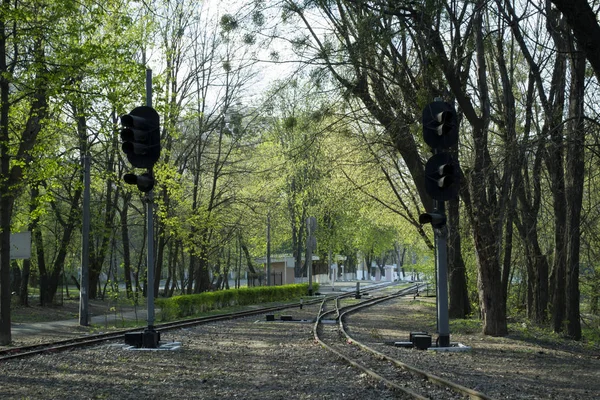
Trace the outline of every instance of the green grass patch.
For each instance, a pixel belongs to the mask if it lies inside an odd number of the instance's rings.
[[[31,306],[22,306],[15,304],[11,304],[11,321],[17,323],[33,323],[48,322],[62,320],[74,319],[78,318],[78,309],[79,305],[78,300],[65,300],[62,305],[50,305],[42,307],[36,303],[30,302]]]
[[[471,334],[480,333],[482,330],[482,321],[477,319],[450,319],[450,331],[454,333],[465,334]]]
[[[425,307],[434,308],[438,307],[437,306],[435,302],[422,300],[418,298],[417,298],[413,300],[410,300],[409,304],[412,305],[417,305]]]
[[[228,308],[238,306],[245,306],[264,303],[288,301],[307,296],[308,292],[308,284],[295,284],[291,285],[260,287],[255,287],[223,290],[211,292],[205,292],[197,294],[176,296],[169,298],[162,298],[154,300],[156,307],[160,309],[160,320],[165,321],[192,316],[216,310],[222,310]],[[313,283],[313,290],[318,292],[318,284]]]
[[[582,334],[586,342],[591,346],[596,349],[600,349],[600,329],[596,328],[589,328],[586,327],[582,328]]]

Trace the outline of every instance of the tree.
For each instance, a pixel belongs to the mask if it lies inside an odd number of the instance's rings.
[[[433,8],[419,11],[395,6],[386,2],[379,2],[373,5],[351,2],[313,2],[306,6],[317,9],[330,28],[330,36],[320,36],[313,28],[313,23],[301,4],[288,0],[283,8],[286,17],[295,15],[308,31],[304,37],[294,39],[293,44],[302,51],[313,49],[314,56],[328,73],[335,79],[344,93],[359,100],[370,115],[385,129],[396,149],[402,157],[404,167],[409,171],[421,202],[427,210],[431,210],[432,203],[424,189],[424,168],[419,144],[409,127],[426,103],[442,90],[442,77],[427,65],[434,57],[442,65],[439,71],[452,72],[453,76],[446,76],[453,94],[465,101],[465,107],[471,111],[469,115],[478,125],[477,132],[485,130],[484,118],[479,120],[475,111],[462,90],[464,76],[455,75],[454,56],[457,50],[461,52],[457,58],[466,66],[470,57],[459,58],[465,54],[464,37],[455,38],[452,61],[446,58],[444,67],[445,48],[436,24],[439,12]],[[490,323],[488,330],[502,334],[506,329],[501,322]],[[464,276],[464,268],[460,267],[460,250],[452,253],[457,258],[450,263],[457,266],[456,271]],[[504,320],[503,306],[498,303],[499,313],[494,312],[491,321]],[[409,50],[410,46],[419,49],[424,62],[414,58]],[[491,227],[487,226],[480,232],[496,232]],[[463,188],[463,198],[470,199],[467,189]],[[495,286],[486,282],[485,287],[493,292]],[[412,29],[418,30],[412,36],[404,34]],[[490,235],[484,242],[497,243]],[[480,141],[482,145],[481,154],[485,153],[485,141]],[[482,261],[480,265],[490,265],[489,260]],[[452,282],[464,284],[464,279]],[[461,89],[461,93],[454,93],[454,89]],[[493,260],[495,255],[485,254]],[[458,26],[461,21],[451,21]],[[491,270],[499,269],[495,266],[490,266]],[[461,242],[452,240],[457,246]],[[431,42],[437,44],[432,48]]]
[[[600,80],[600,26],[597,19],[597,13],[593,11],[588,1],[584,0],[551,0],[564,16],[567,20],[569,25],[573,31],[575,37],[595,72],[597,79]]]
[[[0,346],[11,343],[11,331],[10,304],[11,300],[10,283],[10,240],[12,213],[14,202],[18,195],[23,175],[23,168],[30,160],[27,155],[34,145],[48,111],[49,85],[52,81],[45,66],[47,61],[42,32],[43,27],[56,15],[52,11],[42,12],[43,8],[33,6],[30,10],[26,5],[21,8],[14,7],[9,1],[4,1],[2,5],[4,10],[0,19],[0,191],[2,195],[0,201]],[[23,114],[25,123],[11,127],[10,115],[20,97],[27,113]],[[11,96],[11,85],[21,84],[28,89],[24,96]],[[30,63],[24,64],[29,70],[22,71],[20,63],[24,61],[22,52],[27,47],[31,53]],[[11,142],[19,143],[16,149],[10,147]],[[11,132],[19,132],[16,138],[11,138]],[[20,163],[11,163],[11,158],[15,158]],[[18,52],[9,53],[9,49],[18,49]],[[24,19],[14,19],[23,14]]]

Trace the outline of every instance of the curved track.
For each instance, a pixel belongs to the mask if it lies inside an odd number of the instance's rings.
[[[339,303],[340,298],[325,298],[321,305],[321,310],[313,328],[314,338],[318,343],[370,377],[376,382],[382,384],[397,392],[401,398],[414,399],[459,399],[466,398],[487,400],[491,399],[484,394],[439,377],[406,364],[399,360],[384,354],[356,340],[347,333],[345,325],[345,317],[349,314],[383,302],[414,293],[418,287],[414,285],[410,287],[389,295],[380,296],[365,300],[357,304],[351,304],[340,308]],[[325,324],[326,317],[334,314],[337,324]]]
[[[317,342],[369,376],[378,383],[382,384],[399,393],[401,398],[422,399],[448,399],[468,397],[474,399],[490,399],[485,395],[410,366],[370,348],[348,335],[344,324],[345,316],[353,312],[357,312],[373,305],[412,293],[417,290],[417,284],[389,295],[384,295],[366,299],[364,295],[386,288],[388,285],[376,287],[372,286],[362,290],[363,300],[359,303],[343,299],[355,296],[355,292],[340,294],[304,301],[303,306],[320,305],[313,330],[314,337]],[[23,358],[39,354],[68,350],[113,341],[123,341],[125,332],[140,331],[141,327],[58,341],[48,343],[0,350],[0,362],[11,359]],[[251,310],[171,322],[154,326],[158,332],[163,332],[208,323],[270,313],[290,308],[300,307],[300,302],[272,307],[263,307]],[[323,323],[329,315],[333,315],[337,323]],[[354,304],[348,304],[343,307],[339,306],[340,301]]]

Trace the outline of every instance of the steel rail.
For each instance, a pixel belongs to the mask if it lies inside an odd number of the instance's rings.
[[[383,360],[387,361],[400,368],[421,377],[434,384],[440,387],[449,389],[459,394],[467,396],[471,399],[486,400],[491,400],[491,398],[483,393],[474,390],[419,369],[409,365],[376,350],[355,339],[346,331],[344,323],[345,317],[350,314],[383,302],[408,294],[408,290],[404,290],[397,293],[373,299],[354,305],[350,305],[340,309],[336,301],[335,311],[330,311],[322,315],[330,313],[336,312],[340,331],[345,336],[347,344],[354,344],[363,350],[368,352]],[[367,367],[363,366],[324,343],[318,336],[318,325],[321,320],[317,320],[314,329],[315,339],[322,345],[357,368],[383,383],[390,388],[395,390],[399,390],[411,396],[416,399],[423,399],[426,398],[405,388],[400,386],[375,372]]]
[[[342,314],[340,314],[341,309],[339,307],[339,298],[334,298],[335,309],[327,312],[322,312],[324,308],[325,304],[328,299],[323,299],[321,310],[318,315],[313,328],[313,333],[315,341],[323,347],[345,361],[349,364],[375,379],[385,384],[389,388],[403,393],[415,399],[422,400],[427,400],[427,398],[399,385],[380,375],[373,370],[363,365],[351,358],[343,354],[325,343],[319,336],[318,329],[324,316],[330,314],[336,313],[338,320]],[[366,300],[360,303],[363,307],[382,301],[381,298],[372,299]],[[385,299],[398,296],[398,294],[393,294],[395,295],[384,296]]]
[[[45,343],[17,347],[0,350],[0,362],[6,360],[26,357],[44,353],[62,351],[79,347],[83,347],[116,340],[122,340],[125,333],[140,331],[144,327],[137,327],[135,328],[124,329],[111,332],[71,338]],[[173,330],[206,323],[228,320],[266,313],[291,308],[299,307],[301,302],[289,304],[259,308],[252,310],[246,310],[242,311],[175,321],[155,325],[155,329],[160,332]],[[304,301],[302,305],[308,305],[315,304],[321,301],[320,297],[319,299]]]
[[[418,375],[439,386],[449,388],[459,393],[467,396],[471,399],[486,400],[492,400],[492,398],[482,393],[432,374],[404,363],[396,359],[378,351],[353,338],[346,330],[344,326],[345,316],[358,311],[364,307],[362,303],[343,312],[338,319],[340,330],[345,336],[349,343],[354,344],[363,349],[403,369]],[[370,306],[398,297],[398,294],[386,299],[368,304]]]
[[[123,329],[111,332],[77,337],[39,344],[14,347],[0,350],[0,362],[8,360],[29,357],[39,354],[63,351],[76,348],[94,345],[105,342],[122,340],[125,333],[140,331],[144,327],[134,327],[136,328]],[[240,318],[272,312],[290,308],[295,308],[301,305],[312,305],[321,302],[321,298],[316,298],[306,301],[298,302],[276,306],[263,307],[252,310],[247,310],[236,312],[213,315],[169,322],[155,325],[155,329],[159,332],[164,332],[206,323],[215,322]],[[363,294],[373,290],[378,290],[389,285],[380,285],[378,286],[369,286],[359,292]],[[341,295],[326,296],[323,298],[333,297],[344,298],[352,295],[356,292],[348,292]]]

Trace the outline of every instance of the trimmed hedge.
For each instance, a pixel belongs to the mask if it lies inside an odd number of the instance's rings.
[[[167,321],[172,319],[185,317],[212,310],[233,306],[242,306],[255,304],[290,300],[308,295],[308,283],[277,286],[245,287],[246,288],[222,290],[211,292],[205,292],[197,294],[176,296],[169,298],[163,298],[155,299],[155,304],[160,310],[160,317],[162,321]],[[318,283],[313,283],[313,291],[317,292],[319,287]]]

